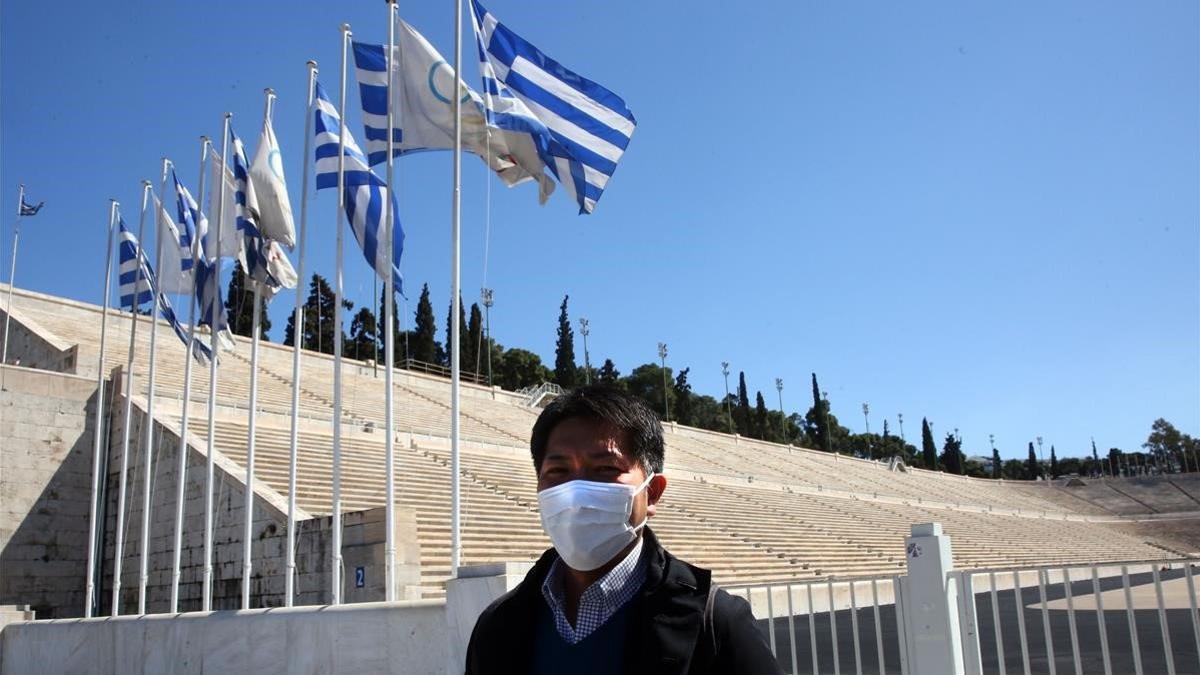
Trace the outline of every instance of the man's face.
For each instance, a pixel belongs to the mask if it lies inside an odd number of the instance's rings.
[[[546,452],[538,475],[538,490],[541,491],[574,480],[615,483],[638,486],[645,482],[647,474],[637,461],[622,451],[620,434],[595,421],[579,418],[570,418],[557,424],[549,435]],[[666,478],[657,474],[644,491],[635,496],[630,521],[630,525],[639,525],[646,517],[654,515],[657,503],[666,487]]]

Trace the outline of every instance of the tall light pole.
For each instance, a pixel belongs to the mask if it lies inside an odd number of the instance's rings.
[[[1042,451],[1043,441],[1043,437],[1037,435],[1036,439],[1036,443],[1038,447],[1039,461],[1040,463],[1044,463],[1044,457]]]
[[[993,477],[999,478],[1001,474],[1000,469],[1001,469],[1001,465],[996,454],[994,442],[994,434],[990,434],[988,435],[990,447],[992,451],[993,473]]]
[[[902,443],[906,445],[906,440],[904,432],[903,423],[903,413],[898,413],[897,415]]]
[[[786,419],[783,406],[782,399],[783,380],[780,378],[775,378],[775,384],[779,398],[779,406],[781,417],[781,438],[786,441],[787,440],[786,425]]]
[[[494,301],[493,294],[493,289],[487,288],[481,288],[481,299],[485,309],[485,342],[487,346],[487,363],[488,385],[492,387],[492,370],[491,355],[492,351],[490,331],[490,309],[493,305]]]
[[[729,390],[728,378],[730,373],[729,367],[729,363],[724,361],[721,363],[725,386],[725,399],[727,410],[727,414],[728,430],[731,435],[734,433],[733,428]]]
[[[665,359],[667,355],[667,345],[663,342],[658,342],[658,354],[660,358],[662,366],[662,373],[664,385],[663,395],[664,401],[664,420],[669,422],[669,410],[667,390],[667,375],[665,367]]]
[[[862,405],[862,410],[864,415],[865,427],[865,434],[867,454],[867,458],[871,457],[870,431],[869,422],[869,404],[865,402]]]
[[[822,391],[821,394],[823,402],[821,414],[824,428],[825,428],[824,439],[825,446],[824,451],[832,453],[836,453],[832,446],[831,434],[828,420],[828,416],[830,405],[828,399],[828,395],[827,391]]]
[[[585,384],[590,385],[590,361],[587,343],[587,338],[589,334],[589,322],[587,318],[580,318],[579,321],[581,334],[583,338],[584,345],[585,367]]]

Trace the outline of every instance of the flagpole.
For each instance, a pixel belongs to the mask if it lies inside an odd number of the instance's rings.
[[[309,71],[305,125],[299,241],[299,254],[297,268],[296,304],[293,323],[292,404],[289,455],[289,476],[285,599],[285,606],[293,606],[295,590],[295,552],[296,536],[295,527],[300,379],[301,354],[304,328],[303,280],[306,243],[310,158],[313,117],[312,105],[318,68],[316,61],[310,60],[307,64]]]
[[[8,365],[7,357],[9,342],[13,287],[15,276],[15,269],[19,238],[21,219],[23,215],[24,195],[25,185],[19,184],[18,212],[14,232],[13,246],[10,266],[9,285],[7,293],[6,314],[5,322],[3,352],[0,356],[0,365]]]
[[[138,240],[135,252],[135,276],[131,306],[131,329],[123,392],[125,399],[122,436],[122,456],[119,477],[113,572],[111,615],[115,617],[120,614],[120,594],[124,547],[125,507],[127,485],[129,448],[132,416],[133,371],[136,343],[142,267],[141,260],[146,208],[149,198],[152,183],[148,180],[143,180],[142,208],[139,219]]]
[[[393,394],[394,360],[394,332],[393,328],[394,282],[392,269],[394,262],[394,236],[395,220],[392,205],[394,198],[394,163],[393,159],[394,141],[394,118],[393,101],[394,87],[395,27],[397,7],[397,0],[388,0],[388,43],[387,62],[388,66],[387,125],[387,189],[388,203],[384,204],[386,221],[385,243],[388,259],[388,265],[385,286],[384,318],[385,324],[385,475],[386,506],[385,511],[385,598],[388,602],[397,600],[395,572],[396,543],[394,534],[395,526],[395,452]]]
[[[347,46],[352,35],[349,24],[342,24],[341,66],[339,112],[340,121],[338,165],[338,206],[336,218],[336,258],[334,324],[334,397],[332,491],[332,517],[331,604],[341,604],[342,525],[341,520],[341,439],[342,395],[342,358],[343,346],[341,337],[343,290],[343,220],[345,201],[345,156],[346,134],[345,112],[347,80]]]
[[[101,319],[100,348],[97,372],[96,411],[93,424],[93,458],[91,498],[89,504],[88,557],[87,564],[85,607],[85,618],[92,618],[96,604],[95,587],[98,497],[101,477],[102,454],[104,446],[104,390],[107,323],[111,289],[111,268],[114,230],[119,203],[114,199],[110,199],[110,218],[108,229],[104,279],[103,312]]]
[[[261,323],[262,284],[254,280],[249,281],[254,287],[252,318],[251,364],[246,475],[244,490],[243,551],[242,609],[250,609],[250,588],[252,572],[252,540],[254,495],[253,488],[256,442],[258,382],[258,359],[261,336],[260,321]],[[269,124],[272,102],[275,96],[274,90],[268,87],[264,91],[265,96],[264,109],[264,127]]]
[[[192,363],[196,340],[195,319],[197,300],[196,275],[202,243],[197,223],[193,223],[192,244],[192,290],[189,303],[189,327],[184,369],[184,381],[177,469],[176,504],[170,609],[170,613],[178,613],[179,587],[181,576],[181,560],[188,453],[189,413],[191,393]],[[199,204],[203,203],[206,161],[210,142],[207,136],[201,136],[201,156],[197,199]],[[212,358],[217,358],[214,351]]]
[[[139,614],[146,614],[146,596],[149,573],[149,550],[151,495],[151,487],[153,472],[153,428],[154,424],[156,371],[155,367],[156,339],[158,325],[157,314],[159,298],[159,288],[152,289],[151,309],[149,317],[150,325],[150,337],[148,373],[148,398],[145,421],[143,425],[143,488],[138,609]],[[161,197],[165,192],[170,160],[163,158],[158,207],[155,214],[156,227],[155,267],[161,274],[162,262],[162,231],[164,224],[162,220],[164,208]]]
[[[452,232],[451,334],[450,339],[451,363],[451,469],[452,497],[451,548],[451,578],[456,578],[461,561],[460,504],[459,410],[460,400],[460,266],[461,156],[462,143],[461,134],[461,97],[459,93],[459,84],[461,80],[462,0],[455,0],[454,77],[453,111],[454,121]]]
[[[222,139],[221,164],[218,185],[210,186],[210,192],[215,187],[218,192],[212,280],[213,287],[209,319],[212,357],[209,364],[209,378],[207,437],[207,461],[205,487],[205,514],[204,565],[202,599],[202,611],[212,611],[213,552],[213,484],[215,480],[215,419],[218,370],[217,366],[219,323],[219,302],[222,228],[223,224],[225,192],[224,177],[224,159],[228,150],[229,127],[232,113],[226,112],[224,116]]]

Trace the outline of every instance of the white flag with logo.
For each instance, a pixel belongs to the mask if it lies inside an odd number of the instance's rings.
[[[278,241],[290,249],[295,247],[295,231],[293,215],[287,191],[279,147],[269,119],[264,125],[255,156],[249,171],[250,177],[257,200],[259,219],[259,228],[267,239]]]
[[[453,69],[429,42],[407,23],[399,21],[394,59],[396,90],[393,97],[393,146],[400,152],[454,148],[454,122],[452,98],[454,94]],[[461,135],[463,148],[485,160],[491,169],[509,186],[532,180],[538,180],[540,201],[544,203],[556,185],[544,170],[545,166],[528,134],[487,127],[484,119],[482,98],[460,79],[457,90],[461,100],[462,124]],[[387,75],[386,46],[354,42],[354,53],[365,127],[369,162],[373,165],[386,161],[388,80]]]

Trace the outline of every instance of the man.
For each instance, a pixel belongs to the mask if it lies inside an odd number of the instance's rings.
[[[586,386],[557,398],[541,413],[532,430],[531,447],[543,525],[554,547],[545,552],[519,586],[487,607],[478,620],[468,648],[466,670],[469,675],[488,673],[562,673],[749,674],[782,672],[757,626],[746,602],[719,590],[711,583],[710,572],[685,563],[665,550],[645,523],[653,516],[666,488],[662,427],[654,413],[639,399],[609,386]]]

